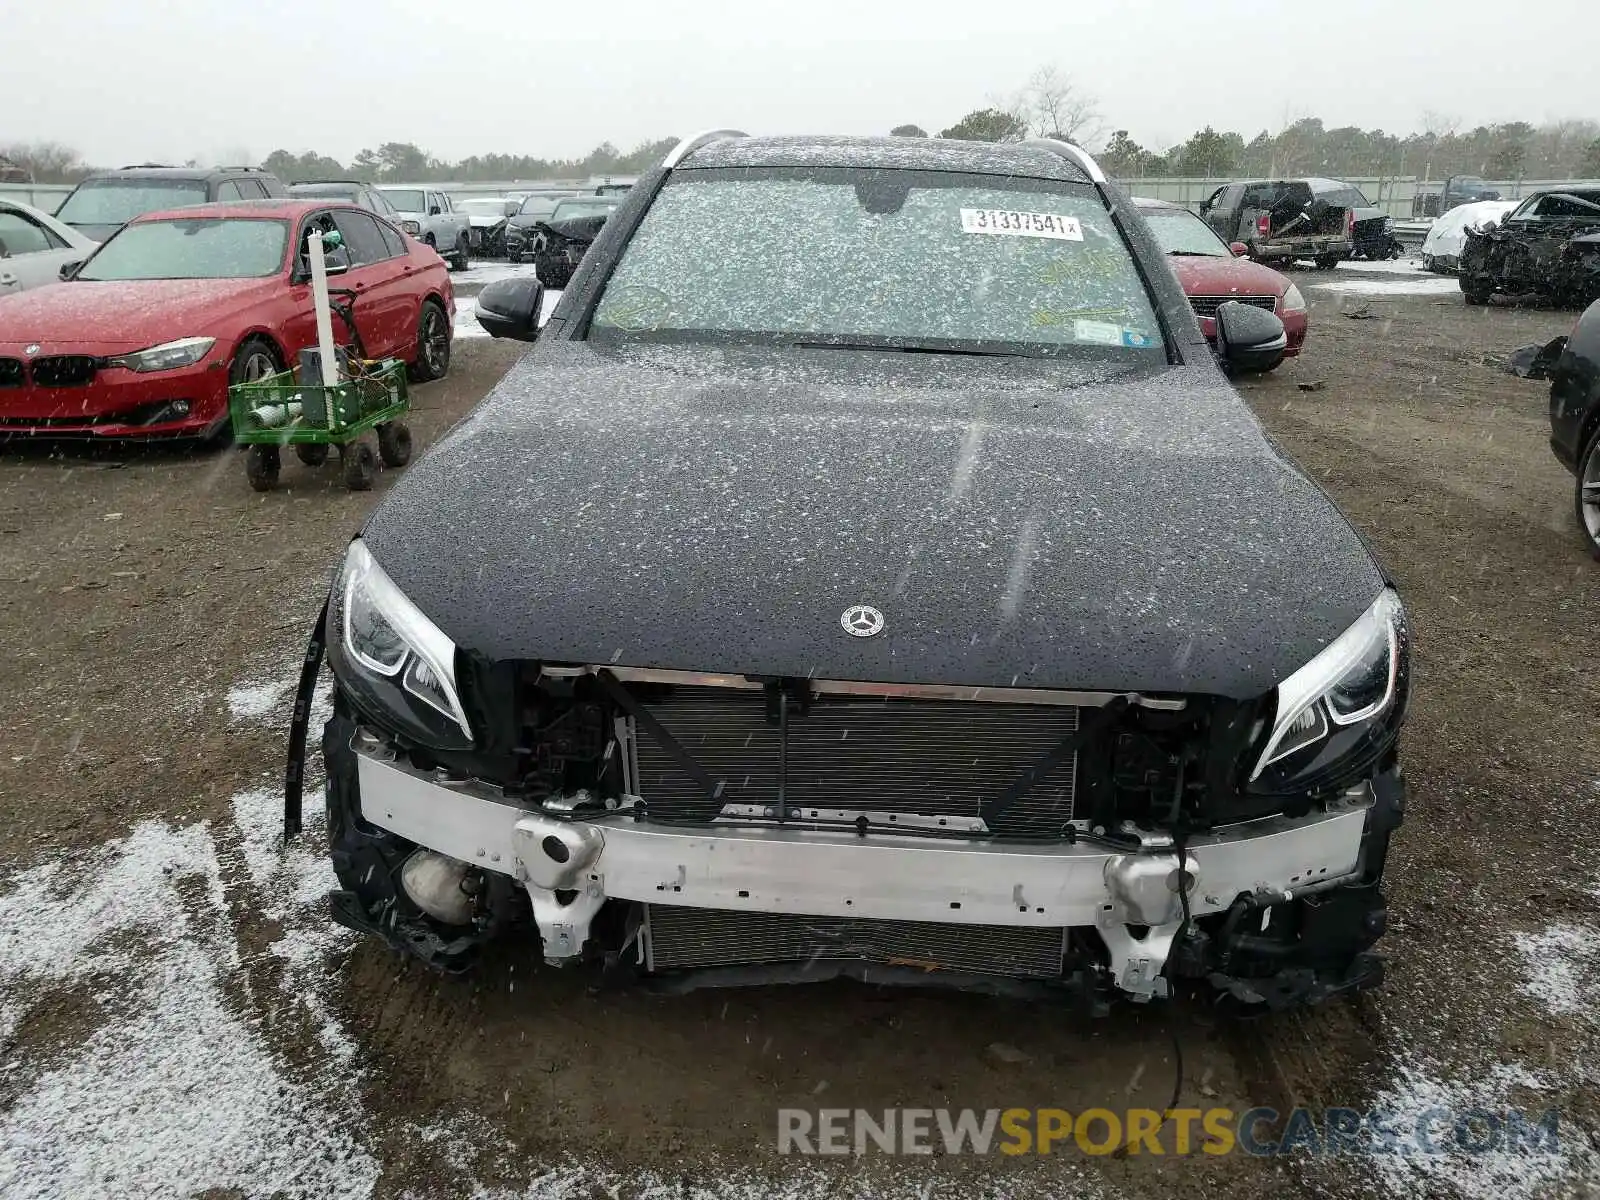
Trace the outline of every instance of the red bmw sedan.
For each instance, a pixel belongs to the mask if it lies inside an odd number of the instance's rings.
[[[1247,259],[1245,246],[1231,247],[1222,241],[1206,222],[1185,208],[1162,201],[1135,196],[1134,202],[1161,248],[1166,252],[1178,279],[1197,316],[1207,340],[1215,342],[1217,308],[1226,301],[1235,300],[1274,312],[1283,321],[1288,339],[1287,358],[1300,354],[1308,332],[1307,305],[1298,287],[1280,272]]]
[[[403,359],[419,381],[440,378],[449,368],[455,306],[452,285],[443,259],[384,220],[352,205],[299,199],[209,204],[148,214],[130,222],[89,256],[66,281],[0,300],[0,435],[126,438],[215,436],[227,428],[227,386],[286,369],[317,341],[305,242],[312,229],[340,232],[344,244],[327,256],[332,286],[354,291],[353,316],[367,355]],[[335,316],[335,341],[346,345],[350,333]]]

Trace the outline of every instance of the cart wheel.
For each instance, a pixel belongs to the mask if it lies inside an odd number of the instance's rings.
[[[252,488],[260,493],[272,490],[277,484],[279,478],[281,463],[279,451],[276,446],[252,445],[247,449],[246,466],[247,477]]]
[[[356,491],[370,490],[373,484],[376,468],[375,456],[371,446],[364,442],[356,441],[341,447],[342,466],[344,481],[349,490]]]
[[[404,467],[412,457],[413,444],[411,431],[404,422],[393,422],[378,426],[379,453],[385,466],[392,468]]]
[[[310,467],[320,467],[326,462],[329,456],[329,449],[327,445],[314,443],[302,443],[295,446],[295,454],[301,462]]]

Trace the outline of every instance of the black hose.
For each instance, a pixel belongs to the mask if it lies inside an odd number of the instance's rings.
[[[285,776],[284,811],[284,840],[286,844],[302,831],[302,808],[305,756],[311,709],[326,645],[326,626],[329,603],[325,599],[304,655],[290,728]]]

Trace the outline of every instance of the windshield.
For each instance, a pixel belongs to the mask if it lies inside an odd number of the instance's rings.
[[[519,210],[519,215],[544,216],[554,212],[559,202],[557,198],[542,196],[530,196],[523,201]]]
[[[282,268],[288,236],[287,222],[280,220],[245,218],[165,219],[126,226],[87,261],[76,278],[93,281],[123,281],[127,280],[257,278],[273,275]]]
[[[1232,251],[1203,220],[1186,210],[1158,208],[1141,209],[1141,213],[1163,251],[1173,255],[1187,255],[1231,257]]]
[[[379,192],[397,211],[415,213],[421,213],[426,211],[423,191],[418,189],[384,189]]]
[[[937,172],[778,169],[686,173],[673,179],[656,199],[618,264],[595,314],[592,328],[602,336],[847,344],[1043,353],[1078,344],[1149,353],[1162,344],[1152,306],[1125,244],[1093,189],[1062,183]]]
[[[550,219],[556,221],[600,215],[608,215],[620,205],[620,198],[593,198],[564,200],[556,204]]]
[[[1512,219],[1523,219],[1531,217],[1540,219],[1561,220],[1571,219],[1590,220],[1600,219],[1600,190],[1572,189],[1556,193],[1543,193],[1528,198],[1512,214]]]
[[[1362,192],[1352,186],[1347,186],[1315,193],[1315,198],[1335,207],[1354,208],[1367,208],[1374,207]]]
[[[143,214],[164,209],[205,203],[208,198],[205,184],[197,180],[167,181],[144,179],[104,179],[86,181],[71,194],[56,215],[61,221],[74,225],[119,225]]]

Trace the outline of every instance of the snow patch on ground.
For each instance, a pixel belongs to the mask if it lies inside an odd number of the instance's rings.
[[[1473,1200],[1537,1200],[1557,1194],[1575,1179],[1596,1177],[1600,1170],[1600,1149],[1571,1121],[1559,1124],[1559,1149],[1554,1153],[1545,1145],[1512,1146],[1502,1130],[1496,1146],[1479,1154],[1455,1145],[1456,1122],[1466,1113],[1492,1114],[1502,1120],[1509,1109],[1519,1110],[1534,1129],[1554,1101],[1539,1099],[1565,1093],[1564,1082],[1519,1063],[1494,1063],[1467,1079],[1452,1078],[1421,1054],[1414,1054],[1394,1068],[1394,1082],[1376,1098],[1374,1108],[1392,1117],[1392,1127],[1404,1135],[1425,1128],[1439,1153],[1406,1153],[1374,1156],[1370,1161],[1383,1184],[1378,1194],[1400,1196],[1453,1194]],[[1488,1126],[1476,1122],[1465,1131],[1469,1139],[1486,1139]]]
[[[1345,261],[1340,263],[1336,270],[1340,273],[1382,274],[1408,276],[1427,275],[1419,258],[1409,256],[1394,260],[1374,261]]]
[[[1555,923],[1540,933],[1519,935],[1516,939],[1517,947],[1524,957],[1528,976],[1522,990],[1541,1001],[1552,1015],[1593,1015],[1593,998],[1600,985],[1600,933],[1593,928],[1570,923]]]
[[[346,1067],[302,1079],[273,1053],[249,996],[231,995],[226,982],[243,966],[225,883],[224,851],[205,822],[176,829],[162,822],[145,822],[84,860],[44,862],[9,879],[0,907],[0,986],[18,1012],[42,986],[74,984],[103,1003],[108,1018],[81,1042],[48,1047],[14,1104],[0,1119],[0,1193],[8,1197],[73,1197],[87,1195],[185,1195],[234,1187],[249,1196],[362,1197],[369,1195],[380,1171],[374,1158],[355,1140],[354,1079]],[[6,1067],[17,1069],[16,1047],[9,1048]]]
[[[1460,286],[1457,280],[1419,273],[1413,276],[1407,273],[1407,277],[1388,279],[1326,279],[1308,282],[1308,286],[1318,291],[1354,295],[1378,296],[1397,295],[1436,295],[1459,294]]]
[[[266,681],[239,685],[229,689],[227,699],[231,716],[236,720],[251,720],[268,716],[286,700],[292,688],[292,683],[284,681]]]
[[[535,276],[535,269],[532,263],[511,264],[507,261],[484,260],[475,263],[466,271],[452,273],[452,283],[458,293],[464,288],[475,289],[503,279]]]

